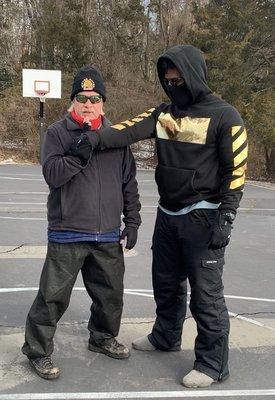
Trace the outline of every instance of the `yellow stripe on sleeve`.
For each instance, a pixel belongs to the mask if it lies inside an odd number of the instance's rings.
[[[138,118],[142,117],[145,118],[150,116],[151,114],[152,113],[145,112],[143,113],[138,115]]]
[[[233,126],[231,129],[232,136],[234,136],[239,132],[242,127],[243,126]]]
[[[117,125],[113,125],[112,128],[119,130],[122,130],[126,128],[124,125],[120,124],[115,124]]]
[[[245,181],[245,177],[243,174],[243,176],[234,180],[230,183],[230,189],[232,190],[240,187],[244,185]]]
[[[119,130],[122,130],[126,128],[126,126],[131,126],[135,125],[135,123],[141,122],[143,119],[149,117],[155,109],[156,108],[152,108],[148,110],[148,111],[141,114],[136,117],[131,119],[132,120],[127,120],[123,121],[118,124],[113,125],[112,128]]]
[[[136,123],[129,120],[125,120],[127,121],[123,121],[122,124],[124,124],[128,126],[131,126],[136,125],[134,124]]]
[[[247,158],[248,154],[248,146],[247,146],[235,157],[234,158],[234,167],[238,166],[240,164]]]
[[[245,129],[240,136],[234,141],[233,142],[233,152],[234,152],[240,147],[242,146],[247,139],[247,134]]]
[[[233,177],[236,176],[242,176],[245,172],[247,168],[247,164],[242,165],[244,166],[239,167],[236,169],[234,169],[233,173]]]
[[[132,118],[132,120],[130,121],[139,122],[141,121],[145,118],[143,118],[135,117],[137,118]]]

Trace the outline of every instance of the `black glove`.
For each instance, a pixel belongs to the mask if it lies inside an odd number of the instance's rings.
[[[137,237],[138,235],[137,233],[138,229],[134,227],[126,226],[122,232],[121,235],[121,240],[124,240],[126,236],[127,240],[127,242],[125,248],[130,250],[131,249],[134,247],[137,241]]]
[[[67,155],[73,156],[79,158],[82,166],[85,166],[90,158],[91,153],[92,151],[92,147],[85,133],[82,133],[82,134],[74,139],[72,144],[68,151],[64,154]]]
[[[232,224],[235,218],[235,214],[234,213],[230,211],[229,211],[224,210],[220,211],[215,222],[213,226],[213,229],[209,247],[213,249],[218,249],[227,246],[230,240],[231,234]]]
[[[95,131],[91,131],[90,129],[91,129],[89,125],[84,123],[83,127],[83,131],[85,131],[89,142],[92,149],[93,150],[98,146],[100,142],[100,138],[99,134]],[[88,125],[88,127],[85,126]],[[87,131],[84,130],[87,129]]]

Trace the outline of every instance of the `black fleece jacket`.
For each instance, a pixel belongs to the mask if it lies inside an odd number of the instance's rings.
[[[63,120],[56,122],[49,127],[45,135],[42,158],[43,174],[45,179],[49,186],[50,191],[47,204],[48,210],[48,228],[55,230],[67,230],[91,233],[106,233],[121,226],[121,215],[123,212],[125,225],[137,228],[141,222],[139,211],[140,205],[137,185],[135,161],[129,147],[102,151],[94,151],[86,166],[82,166],[80,160],[76,157],[65,155],[72,143],[74,138],[82,133],[80,126],[68,115]],[[104,116],[103,121],[104,128],[110,125],[109,121]]]
[[[190,45],[172,47],[158,59],[158,68],[159,78],[164,90],[168,95],[161,66],[163,59],[170,59],[180,72],[192,96],[191,104],[180,110],[174,104],[162,104],[155,109],[151,109],[131,119],[101,130],[99,138],[101,149],[125,146],[138,141],[149,138],[156,138],[158,161],[155,176],[160,196],[160,204],[171,211],[175,211],[202,200],[206,200],[217,203],[221,203],[219,209],[235,212],[241,199],[244,185],[247,156],[247,136],[243,121],[238,112],[234,107],[213,94],[206,83],[207,68],[200,50]]]

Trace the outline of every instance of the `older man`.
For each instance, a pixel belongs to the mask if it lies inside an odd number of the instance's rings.
[[[48,250],[41,276],[39,291],[27,317],[25,336],[25,343],[22,350],[39,376],[46,379],[53,379],[59,376],[59,368],[53,364],[51,357],[53,350],[53,339],[58,321],[68,307],[72,290],[79,271],[81,270],[85,287],[92,300],[90,320],[88,326],[90,333],[88,349],[118,359],[128,358],[130,354],[128,349],[115,339],[119,332],[123,303],[123,289],[124,261],[121,240],[126,240],[125,248],[130,249],[135,246],[137,239],[137,230],[141,221],[139,213],[140,207],[137,185],[135,164],[130,148],[126,148],[102,152],[92,151],[87,138],[90,130],[106,127],[111,124],[103,115],[103,103],[106,99],[104,83],[99,72],[91,67],[84,67],[78,71],[73,82],[71,96],[72,104],[66,117],[50,126],[46,133],[43,151],[43,174],[50,190],[48,201]],[[125,228],[120,235],[121,217],[123,212]]]

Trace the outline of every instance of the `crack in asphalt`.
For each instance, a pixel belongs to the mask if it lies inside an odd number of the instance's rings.
[[[25,244],[24,243],[16,247],[9,250],[8,250],[1,252],[0,253],[1,254],[10,253],[21,248],[27,244]]]

